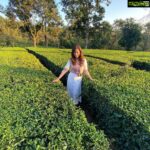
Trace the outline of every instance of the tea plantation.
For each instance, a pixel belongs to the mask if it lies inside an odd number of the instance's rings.
[[[92,108],[96,123],[105,133],[110,140],[111,145],[112,149],[127,150],[125,149],[140,150],[145,150],[150,149],[150,84],[150,74],[148,70],[134,68],[131,64],[131,60],[137,60],[141,63],[144,59],[149,65],[149,53],[135,52],[117,51],[101,50],[84,50],[84,53],[88,61],[89,70],[95,80],[93,83],[85,78],[83,79],[82,94],[85,103],[87,103]],[[70,50],[62,49],[58,49],[28,48],[29,52],[35,56],[45,64],[53,73],[57,75],[60,73],[67,61],[70,57]],[[115,61],[122,62],[126,64],[121,66],[119,63],[112,63]],[[98,59],[102,57],[106,59]]]
[[[78,150],[87,149],[96,150],[94,149],[106,150],[110,149],[109,140],[102,130],[96,130],[95,125],[93,124],[88,124],[83,111],[79,108],[75,107],[68,96],[65,88],[62,83],[55,84],[51,83],[55,76],[51,71],[46,69],[40,62],[36,57],[29,53],[23,48],[0,48],[0,78],[1,76],[0,85],[0,149],[6,149],[13,150],[19,149],[32,150],[36,149],[41,150],[61,150],[59,149],[68,150],[73,149]]]

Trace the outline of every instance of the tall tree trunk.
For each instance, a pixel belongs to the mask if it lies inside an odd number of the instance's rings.
[[[12,45],[13,48],[15,46],[15,42],[13,40]]]
[[[45,46],[48,47],[48,41],[47,32],[46,19],[44,24],[44,28],[45,32],[44,30],[45,35],[44,38],[45,42]]]
[[[48,47],[48,40],[46,32],[44,38],[45,36],[45,46]]]
[[[88,48],[89,40],[89,21],[87,20],[86,24],[85,37],[85,48],[87,49]]]
[[[35,48],[37,45],[36,37],[34,35],[33,38],[33,44]]]
[[[89,36],[89,32],[86,32],[85,43],[85,48],[87,49],[88,48]]]
[[[59,49],[60,45],[60,41],[59,40],[57,46]]]

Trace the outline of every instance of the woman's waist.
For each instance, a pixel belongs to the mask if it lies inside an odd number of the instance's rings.
[[[77,71],[72,70],[69,72],[78,76],[81,76],[81,73]]]
[[[78,79],[82,78],[83,77],[75,72],[71,71],[69,74],[69,76],[72,76],[75,80]]]

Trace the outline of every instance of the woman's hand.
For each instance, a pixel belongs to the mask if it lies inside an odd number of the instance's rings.
[[[59,77],[52,81],[54,83],[59,82],[62,77],[70,70],[66,68],[64,69],[63,69],[60,75],[59,76]]]
[[[57,78],[52,81],[54,83],[61,81],[59,79],[59,78]]]
[[[89,79],[92,81],[94,81],[94,79],[92,78]]]
[[[85,72],[85,73],[90,80],[93,81],[95,80],[91,77],[91,76],[88,70]]]

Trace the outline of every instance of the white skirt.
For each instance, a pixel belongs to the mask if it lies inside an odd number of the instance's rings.
[[[72,72],[70,72],[67,79],[67,90],[68,94],[71,98],[74,103],[75,104],[79,104],[77,103],[81,102],[81,90],[82,76],[78,76],[78,75]]]

